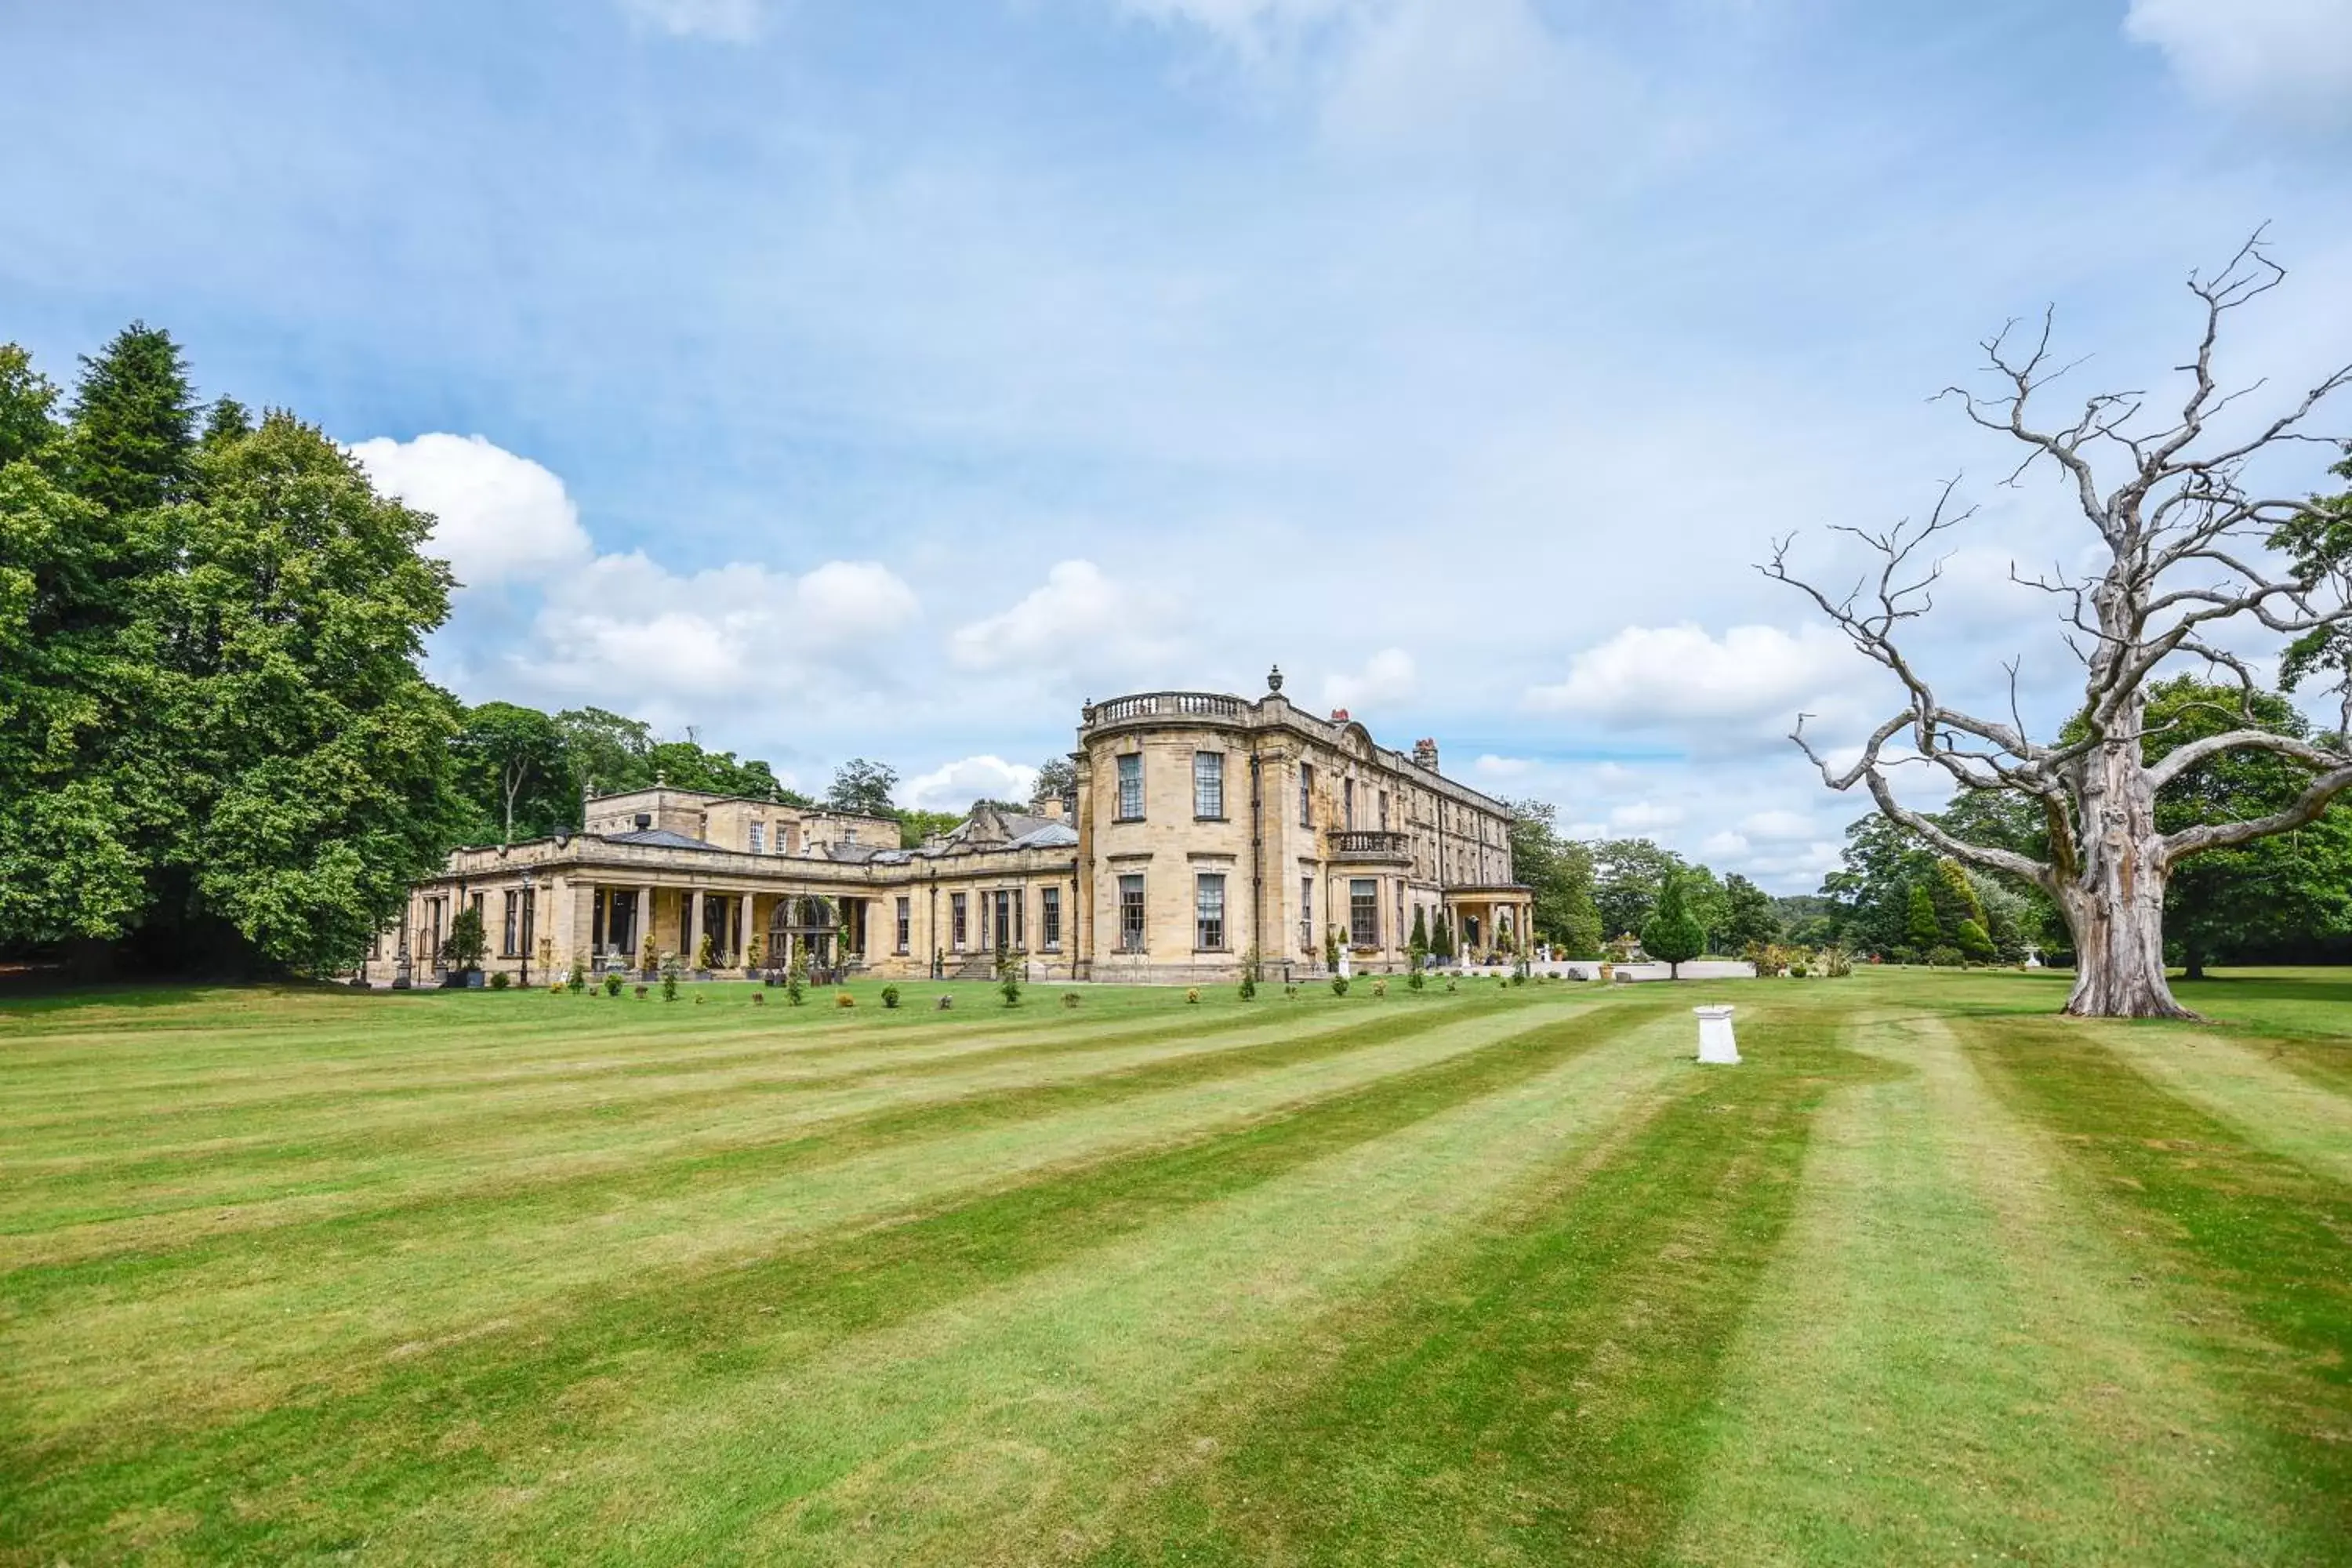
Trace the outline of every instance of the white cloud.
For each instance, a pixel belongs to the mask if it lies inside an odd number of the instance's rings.
[[[920,611],[912,591],[885,568],[871,563],[828,563],[798,578],[742,562],[681,578],[635,552],[606,556],[551,584],[534,626],[532,647],[519,660],[529,672],[560,691],[604,694],[615,707],[633,695],[657,700],[709,700],[797,690],[815,672],[870,664],[875,645],[916,620]]]
[[[1090,669],[1120,669],[1166,660],[1174,649],[1169,632],[1175,607],[1161,595],[1139,591],[1108,577],[1092,561],[1065,560],[1052,567],[1045,583],[1005,611],[958,627],[949,640],[950,660],[965,669],[987,671],[1030,666],[1060,669],[1080,662]]]
[[[425,551],[449,561],[460,584],[471,586],[536,578],[587,562],[593,546],[560,478],[535,461],[504,450],[482,437],[428,432],[404,443],[383,437],[362,441],[350,448],[378,489],[436,518]]]
[[[1726,830],[1710,835],[1702,841],[1701,849],[1704,854],[1710,857],[1745,857],[1750,849],[1749,841],[1740,833]]]
[[[1418,687],[1414,659],[1402,649],[1391,647],[1374,652],[1359,672],[1335,672],[1324,678],[1323,689],[1326,704],[1336,709],[1372,708],[1410,699]]]
[[[1638,801],[1612,809],[1609,816],[1612,829],[1621,835],[1641,835],[1654,830],[1672,827],[1683,822],[1687,815],[1683,807],[1647,801]]]
[[[982,797],[1025,804],[1031,797],[1039,770],[1033,766],[1011,763],[990,753],[962,758],[906,781],[900,793],[908,804],[927,810],[962,810]]]
[[[1783,843],[1811,838],[1816,832],[1815,821],[1806,814],[1788,809],[1772,809],[1748,815],[1739,822],[1739,835],[1745,840],[1758,840],[1774,843]]]
[[[2160,49],[2189,91],[2208,102],[2315,126],[2352,121],[2352,8],[2340,0],[2133,0],[2124,24],[2128,37]]]
[[[1183,23],[1200,28],[1247,58],[1263,58],[1279,44],[1320,23],[1370,8],[1366,0],[1116,0],[1118,8],[1162,24]]]
[[[1733,626],[1718,639],[1694,624],[1661,627],[1629,627],[1572,658],[1566,680],[1528,689],[1526,700],[1534,709],[1637,728],[1696,722],[1738,725],[1791,719],[1800,709],[1818,709],[1866,677],[1869,669],[1840,634],[1808,625],[1793,635],[1769,626]]]
[[[745,43],[757,38],[764,24],[764,0],[621,0],[623,9],[635,24],[662,31],[673,37],[706,38],[720,42]]]
[[[1526,777],[1535,770],[1536,763],[1528,759],[1506,757],[1486,753],[1475,759],[1472,765],[1474,773],[1485,777],[1501,780],[1515,780]]]

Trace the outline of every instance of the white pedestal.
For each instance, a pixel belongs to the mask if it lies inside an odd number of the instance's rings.
[[[1699,1041],[1696,1060],[1706,1064],[1737,1065],[1741,1061],[1731,1021],[1733,1007],[1729,1005],[1711,1005],[1693,1008],[1699,1021]]]

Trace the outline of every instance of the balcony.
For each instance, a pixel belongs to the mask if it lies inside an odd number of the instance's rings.
[[[1199,692],[1168,691],[1124,696],[1092,705],[1083,716],[1087,726],[1154,719],[1208,718],[1229,720],[1244,719],[1247,703],[1233,695]]]
[[[1328,836],[1330,857],[1340,862],[1395,861],[1409,860],[1411,854],[1408,835],[1397,830],[1331,830]]]

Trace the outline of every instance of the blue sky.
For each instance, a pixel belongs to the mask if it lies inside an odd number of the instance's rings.
[[[0,327],[58,374],[132,316],[167,326],[186,344],[205,391],[295,407],[359,450],[382,482],[436,510],[466,586],[431,655],[434,674],[467,698],[604,704],[760,755],[814,787],[851,753],[892,761],[927,805],[1019,787],[1017,770],[1066,747],[1080,698],[1168,685],[1254,690],[1275,660],[1310,705],[1345,704],[1391,742],[1436,736],[1451,771],[1501,795],[1543,795],[1581,832],[1643,832],[1785,891],[1811,888],[1860,802],[1826,794],[1780,737],[1800,707],[1849,731],[1886,696],[1753,564],[1786,531],[1833,565],[1827,528],[1921,510],[1955,471],[1979,503],[1932,647],[1956,689],[1985,690],[2020,653],[2034,712],[2063,712],[2065,672],[2039,604],[2005,586],[2010,560],[2074,559],[2083,531],[2047,481],[2001,489],[2009,456],[1928,395],[1969,373],[1985,333],[2051,302],[2088,379],[2146,385],[2177,361],[2193,326],[2179,281],[2266,221],[2290,283],[2247,321],[2226,368],[2290,383],[2352,354],[2352,15],[2347,0],[1992,0],[1966,6],[1858,0],[573,0],[562,5],[0,5]]]

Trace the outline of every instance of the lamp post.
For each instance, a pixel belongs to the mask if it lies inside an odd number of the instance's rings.
[[[520,952],[520,987],[527,991],[530,985],[529,963],[530,943],[535,934],[534,875],[527,869],[522,875],[522,904],[520,922],[523,928],[518,934]]]

